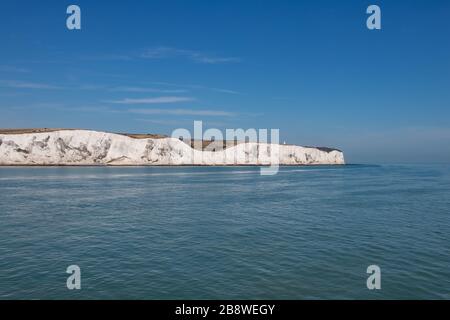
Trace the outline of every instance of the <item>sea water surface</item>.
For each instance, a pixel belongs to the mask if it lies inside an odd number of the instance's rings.
[[[446,165],[347,165],[349,166],[283,167],[275,176],[260,176],[258,167],[0,167],[0,299],[333,299],[450,299],[450,167]],[[66,267],[76,264],[81,268],[81,290],[68,290],[66,286]],[[378,265],[381,269],[381,290],[369,290],[366,285],[368,265]]]

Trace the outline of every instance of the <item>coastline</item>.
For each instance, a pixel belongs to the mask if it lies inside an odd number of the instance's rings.
[[[0,130],[0,162],[0,166],[259,166],[263,167],[277,165],[282,166],[341,165],[345,164],[344,155],[341,150],[325,147],[307,147],[292,145],[237,141],[213,141],[202,140],[199,148],[195,148],[196,143],[192,140],[184,141],[180,139],[150,134],[121,134],[88,130],[62,129],[30,129],[22,130],[18,129]]]

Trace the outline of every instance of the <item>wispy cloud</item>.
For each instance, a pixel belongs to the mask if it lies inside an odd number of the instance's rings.
[[[112,87],[108,89],[109,91],[126,92],[155,93],[184,93],[188,91],[189,90],[183,89],[160,89],[156,88],[138,87],[131,87],[126,86],[122,87]]]
[[[129,61],[133,60],[133,56],[132,55],[122,54],[104,54],[102,55],[97,55],[85,56],[81,57],[81,60],[92,61]]]
[[[79,88],[85,90],[101,90],[113,92],[123,92],[146,93],[166,93],[168,94],[185,93],[189,91],[186,89],[164,89],[156,88],[141,86],[116,86],[88,85],[84,85]]]
[[[3,72],[23,73],[29,73],[30,71],[30,70],[25,68],[13,66],[7,65],[0,65],[0,71]]]
[[[213,64],[236,63],[242,62],[241,57],[217,55],[200,51],[166,46],[155,46],[137,52],[121,53],[116,53],[100,54],[81,57],[82,60],[103,61],[132,61],[140,59],[167,59],[182,58],[196,63],[207,64]]]
[[[172,87],[186,88],[196,90],[208,90],[221,93],[232,94],[241,94],[240,92],[233,90],[221,88],[208,87],[203,85],[193,84],[183,84],[164,82],[152,82],[153,85],[167,86]]]
[[[5,87],[11,88],[26,89],[43,89],[48,90],[57,89],[61,89],[61,87],[56,86],[43,83],[29,82],[10,80],[0,80],[0,86]]]
[[[184,84],[167,82],[159,81],[154,81],[150,84],[164,86],[177,87],[181,87],[193,89],[200,89],[205,88],[204,86],[195,84]]]
[[[226,89],[214,88],[210,88],[210,90],[221,93],[233,94],[235,95],[240,94],[239,92],[232,90]]]
[[[132,98],[126,98],[121,100],[109,101],[109,103],[120,104],[154,104],[175,103],[193,101],[196,99],[189,97],[165,96],[164,96],[163,97],[143,98],[136,99]]]
[[[202,116],[227,116],[225,117],[235,116],[235,113],[225,111],[215,110],[205,110],[183,109],[129,109],[128,112],[139,114],[150,115],[159,115],[163,114],[170,115],[181,115]]]
[[[101,90],[113,92],[124,92],[147,93],[163,93],[170,94],[185,93],[194,90],[206,90],[220,93],[238,95],[243,94],[237,91],[228,89],[211,87],[195,84],[179,84],[175,83],[152,81],[154,82],[148,82],[148,86],[144,84],[128,86],[112,86],[92,84],[88,84],[80,86],[80,89],[85,90]]]
[[[198,51],[159,46],[160,47],[151,48],[146,50],[141,54],[141,58],[150,59],[158,59],[177,58],[181,57],[193,61],[197,63],[212,64],[231,63],[236,63],[241,62],[241,59],[237,57],[229,57],[215,56],[204,53]]]
[[[215,57],[203,55],[202,53],[194,53],[196,52],[189,54],[189,57],[193,60],[199,63],[211,64],[228,63],[236,63],[241,62],[241,59],[236,57]]]

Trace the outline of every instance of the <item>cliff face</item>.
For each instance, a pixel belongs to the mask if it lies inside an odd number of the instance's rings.
[[[217,151],[205,151],[195,150],[185,143],[176,138],[144,139],[137,139],[122,135],[102,132],[83,130],[62,130],[49,132],[16,134],[0,134],[0,165],[268,165],[272,164],[289,165],[338,164],[344,164],[344,157],[341,151],[328,149],[287,145],[278,145],[262,143],[243,143]]]

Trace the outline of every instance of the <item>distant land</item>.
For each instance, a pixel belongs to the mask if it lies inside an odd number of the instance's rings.
[[[158,134],[145,134],[113,133],[88,130],[56,128],[30,128],[28,129],[0,129],[0,165],[45,165],[135,165],[139,166],[160,165],[176,166],[185,165],[223,166],[228,165],[271,165],[277,162],[281,165],[345,165],[344,155],[341,150],[325,147],[305,147],[293,145],[223,140],[218,141],[210,140],[197,141],[180,139]]]

